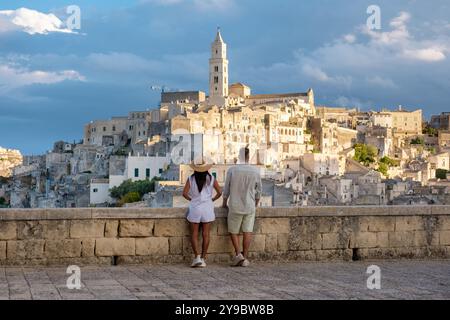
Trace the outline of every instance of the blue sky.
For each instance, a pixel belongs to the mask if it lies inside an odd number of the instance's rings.
[[[207,91],[209,49],[217,26],[221,26],[223,36],[229,47],[230,81],[247,83],[255,93],[303,92],[312,86],[316,95],[316,105],[359,107],[365,110],[402,105],[410,109],[423,108],[426,116],[450,110],[450,6],[447,0],[423,1],[416,0],[376,1],[381,10],[381,30],[368,31],[366,27],[367,9],[374,1],[320,0],[313,1],[285,0],[151,0],[126,1],[112,0],[32,1],[2,0],[0,4],[0,146],[19,149],[26,154],[42,153],[51,148],[54,141],[61,139],[72,141],[82,139],[83,124],[95,119],[106,119],[132,111],[157,108],[160,94],[149,89],[150,85],[165,85],[171,88],[188,90],[195,89]],[[65,7],[76,4],[81,10],[81,30],[67,33]],[[63,24],[56,26],[50,14],[54,14]]]

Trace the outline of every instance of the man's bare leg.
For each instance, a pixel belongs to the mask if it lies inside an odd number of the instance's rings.
[[[237,256],[241,253],[240,250],[239,235],[235,234],[230,234],[230,235],[234,249],[235,249],[236,256]]]
[[[248,258],[249,251],[252,239],[252,233],[244,233],[243,236],[243,254],[246,259]]]

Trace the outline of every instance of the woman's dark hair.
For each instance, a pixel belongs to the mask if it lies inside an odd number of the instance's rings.
[[[207,182],[207,178],[211,179],[211,176],[209,172],[194,172],[193,176],[194,176],[199,192],[200,193],[202,192],[203,188]],[[210,179],[209,181],[211,181]]]

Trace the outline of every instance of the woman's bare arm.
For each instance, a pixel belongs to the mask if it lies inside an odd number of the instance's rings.
[[[212,199],[213,201],[214,202],[219,199],[220,199],[222,195],[222,191],[217,180],[215,180],[214,183],[214,188],[216,192],[216,196]]]
[[[184,188],[183,192],[183,196],[186,200],[191,201],[191,199],[189,195],[190,189],[190,183],[188,179],[187,181]]]

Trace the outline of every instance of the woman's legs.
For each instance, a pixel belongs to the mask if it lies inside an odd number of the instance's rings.
[[[205,259],[207,258],[208,250],[210,242],[210,229],[211,223],[203,223],[202,226],[202,234],[203,238],[202,251],[202,258]]]
[[[198,248],[198,240],[199,228],[199,224],[193,223],[190,224],[191,230],[191,242],[192,248],[196,257],[200,255]]]

